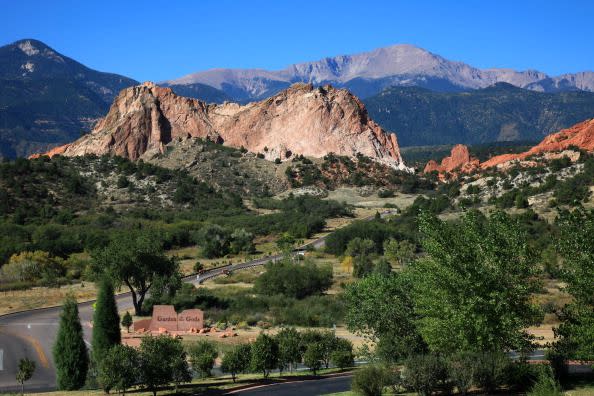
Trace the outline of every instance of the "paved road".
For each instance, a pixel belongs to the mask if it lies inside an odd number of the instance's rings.
[[[306,380],[297,382],[283,383],[238,391],[230,393],[234,395],[249,396],[261,396],[273,394],[279,396],[315,396],[347,391],[351,389],[351,382],[352,378],[349,374],[348,376],[333,377],[327,378]]]

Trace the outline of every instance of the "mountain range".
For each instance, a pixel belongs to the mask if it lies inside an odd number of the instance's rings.
[[[436,91],[456,92],[487,87],[499,82],[505,82],[515,86],[541,92],[556,92],[576,90],[594,91],[594,72],[590,71],[556,76],[551,76],[535,70],[517,71],[510,69],[479,69],[461,62],[451,61],[416,46],[403,44],[391,46],[353,55],[345,55],[326,58],[318,61],[293,64],[282,70],[272,71],[261,69],[215,69],[194,73],[161,83],[177,90],[190,88],[197,83],[217,88],[236,101],[244,102],[268,97],[296,82],[305,82],[317,85],[331,84],[338,87],[345,87],[361,98],[372,96],[391,86],[417,86]]]
[[[98,72],[87,67],[74,60],[59,53],[40,41],[27,39],[0,48],[0,156],[11,158],[22,156],[75,139],[90,129],[97,119],[105,115],[111,103],[120,90],[131,85],[138,84],[135,80],[115,74]]]
[[[412,45],[397,45],[365,53],[327,58],[320,61],[296,64],[279,71],[269,71],[257,69],[215,69],[164,82],[177,94],[211,103],[236,102],[247,103],[273,96],[296,82],[307,82],[319,87],[329,82],[336,87],[346,88],[364,100],[372,117],[385,129],[397,133],[404,146],[446,143],[477,143],[504,140],[523,140],[534,139],[594,115],[594,73],[586,72],[552,77],[537,71],[520,72],[507,69],[478,69],[460,62],[453,62]],[[115,74],[95,71],[36,40],[25,39],[0,48],[0,157],[11,158],[24,156],[69,142],[90,131],[101,117],[107,113],[111,103],[122,89],[139,84],[133,79]],[[505,82],[513,86],[487,88],[499,82]]]

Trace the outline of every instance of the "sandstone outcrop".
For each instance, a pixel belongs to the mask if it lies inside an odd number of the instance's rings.
[[[423,173],[429,173],[435,171],[439,173],[450,173],[456,171],[465,172],[469,172],[478,168],[479,164],[478,159],[471,157],[468,147],[464,145],[458,144],[452,148],[450,156],[443,158],[440,165],[435,160],[430,160],[425,167]]]
[[[113,154],[136,160],[146,153],[161,153],[171,141],[192,138],[202,138],[237,148],[243,147],[252,152],[264,154],[268,160],[285,159],[297,154],[315,157],[321,157],[331,152],[340,155],[353,156],[359,153],[392,167],[407,170],[402,160],[395,134],[386,133],[380,126],[370,119],[362,102],[346,90],[334,88],[330,86],[315,88],[310,84],[296,84],[266,100],[245,105],[226,103],[219,105],[208,105],[198,100],[177,96],[169,88],[159,87],[152,83],[146,83],[123,90],[114,101],[106,117],[101,120],[91,132],[72,143],[52,150],[48,155],[59,153],[66,156]]]
[[[551,159],[553,158],[549,153],[560,152],[567,150],[573,147],[591,152],[594,151],[594,119],[590,119],[568,128],[547,136],[537,145],[525,152],[517,154],[507,154],[494,157],[480,164],[480,168],[485,169],[495,167],[506,167],[511,161],[522,161],[531,156],[545,154]],[[578,160],[574,152],[564,153],[573,160]]]
[[[571,150],[573,148],[594,152],[594,119],[590,119],[545,137],[539,144],[524,152],[515,154],[506,154],[495,156],[482,163],[477,159],[471,157],[467,147],[463,145],[457,145],[453,148],[449,157],[445,157],[440,164],[433,160],[428,161],[422,173],[428,173],[436,171],[441,175],[458,172],[467,173],[479,169],[486,169],[494,167],[501,169],[506,169],[517,163],[526,166],[536,166],[537,162],[529,160],[532,156],[541,156],[548,160],[567,156],[573,163],[579,159],[579,151]]]

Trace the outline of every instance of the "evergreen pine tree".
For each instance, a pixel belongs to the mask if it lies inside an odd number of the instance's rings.
[[[120,319],[118,313],[114,294],[114,290],[111,282],[107,277],[101,281],[93,318],[92,346],[94,359],[100,359],[106,355],[110,348],[115,345],[120,344],[121,340],[120,325]]]
[[[83,331],[79,317],[77,304],[73,297],[69,296],[65,301],[62,310],[57,338],[53,348],[54,361],[56,367],[57,383],[59,390],[76,390],[81,388],[85,383],[89,362],[88,355],[83,336]]]

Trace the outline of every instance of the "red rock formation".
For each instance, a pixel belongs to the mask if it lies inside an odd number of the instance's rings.
[[[443,158],[440,165],[434,160],[430,160],[425,167],[423,173],[429,173],[436,170],[439,173],[450,173],[455,171],[468,172],[477,169],[479,163],[478,159],[471,157],[467,146],[459,144],[452,148],[450,156]]]
[[[524,160],[531,156],[546,153],[562,151],[567,149],[572,146],[588,151],[594,151],[594,119],[590,119],[558,132],[547,136],[540,143],[524,153],[514,154],[506,154],[494,157],[484,162],[480,166],[483,170],[491,167],[505,167],[510,161]]]
[[[107,116],[100,121],[91,133],[57,150],[61,155],[72,156],[91,154],[114,154],[135,160],[147,152],[162,152],[165,145],[173,140],[194,137],[205,138],[238,148],[242,146],[250,151],[264,153],[267,159],[286,158],[296,154],[317,157],[321,157],[331,152],[340,155],[354,156],[357,152],[396,168],[405,169],[395,134],[387,133],[369,117],[363,104],[347,90],[335,89],[330,86],[315,88],[310,84],[296,84],[268,99],[243,106],[232,102],[219,105],[208,105],[198,100],[177,96],[168,88],[159,87],[150,82],[123,90],[115,100]]]

